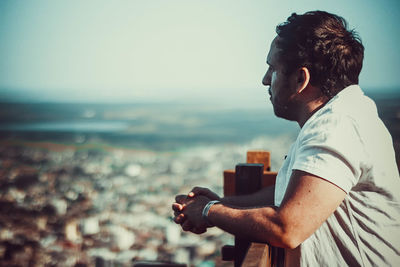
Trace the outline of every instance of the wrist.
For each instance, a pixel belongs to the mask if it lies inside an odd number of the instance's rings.
[[[221,202],[218,200],[211,200],[213,201],[209,201],[204,207],[202,211],[202,217],[205,222],[206,222],[207,226],[208,227],[212,227],[214,226],[210,221],[208,217],[209,212],[212,206],[216,204],[220,204]]]

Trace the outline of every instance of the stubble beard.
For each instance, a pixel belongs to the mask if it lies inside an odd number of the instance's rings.
[[[291,121],[298,121],[299,109],[299,102],[294,99],[289,99],[286,103],[282,105],[278,104],[273,104],[274,112],[277,117],[285,119]]]

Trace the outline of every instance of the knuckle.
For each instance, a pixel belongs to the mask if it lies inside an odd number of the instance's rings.
[[[201,194],[207,192],[207,189],[202,187],[195,187],[192,191],[197,194]]]
[[[175,203],[172,205],[172,209],[177,212],[181,210],[180,208],[180,204]]]
[[[191,191],[195,193],[198,191],[198,187],[194,187],[194,189],[193,187]]]

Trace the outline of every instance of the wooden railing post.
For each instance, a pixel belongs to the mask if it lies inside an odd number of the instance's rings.
[[[250,194],[260,190],[261,188],[275,184],[276,172],[270,172],[270,153],[266,151],[249,151],[247,154],[247,163],[240,164],[236,165],[236,170],[224,170],[224,195],[226,196]],[[235,246],[224,246],[222,249],[222,260],[234,261],[234,266],[237,267],[241,266],[245,258],[252,241],[235,237]]]
[[[254,164],[248,163],[246,164],[240,164],[236,165],[235,179],[236,191],[236,195],[244,195],[254,193],[261,189],[261,181],[263,173],[263,164]],[[241,239],[235,236],[234,263],[234,267],[240,267],[244,259],[251,244],[251,240]]]

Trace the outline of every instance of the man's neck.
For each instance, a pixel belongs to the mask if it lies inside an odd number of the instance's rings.
[[[325,105],[329,100],[329,98],[325,96],[322,96],[318,98],[308,102],[304,105],[302,109],[299,113],[299,117],[297,121],[301,129],[307,121],[311,116]]]

